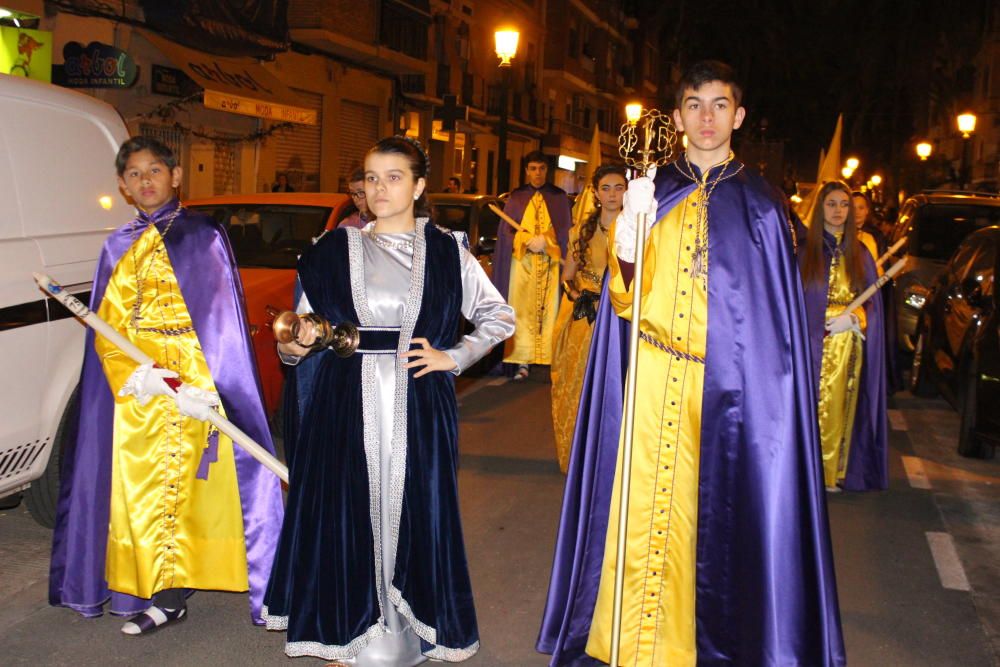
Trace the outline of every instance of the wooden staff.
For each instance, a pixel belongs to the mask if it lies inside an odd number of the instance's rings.
[[[520,232],[527,232],[522,225],[521,225],[494,204],[491,203],[487,206],[504,221],[517,231]],[[565,264],[565,260],[560,257],[558,262],[561,264]],[[549,245],[554,245],[548,239]]]
[[[901,238],[886,251],[876,262],[876,267],[880,268],[903,246],[909,237],[905,236]]]
[[[904,268],[909,256],[907,255],[899,260],[874,282],[870,285],[856,298],[839,314],[850,313],[863,305],[890,280]]]
[[[154,360],[117,331],[73,295],[64,291],[61,285],[45,274],[33,273],[34,278],[41,289],[64,305],[80,320],[139,364],[155,364]],[[259,462],[274,473],[287,484],[288,480],[288,468],[249,436],[213,409],[209,414],[209,422],[240,446]],[[177,380],[165,379],[176,398]]]

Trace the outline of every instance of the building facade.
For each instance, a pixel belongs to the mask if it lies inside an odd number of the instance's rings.
[[[64,78],[61,82],[114,105],[133,133],[154,136],[176,149],[184,169],[183,195],[190,198],[270,190],[282,174],[299,191],[345,191],[348,174],[361,164],[366,149],[379,138],[401,131],[422,141],[431,158],[430,191],[443,191],[450,177],[459,177],[466,192],[497,193],[503,171],[512,189],[522,182],[522,156],[539,148],[549,157],[558,183],[571,192],[579,191],[595,126],[598,130],[604,158],[617,156],[617,130],[623,120],[623,104],[636,98],[655,102],[665,86],[658,64],[655,21],[642,20],[632,2],[587,0],[287,0],[288,48],[264,59],[237,54],[215,55],[147,25],[140,0],[113,4],[81,0],[57,5],[36,0],[2,0],[1,5],[39,17],[32,26],[51,35],[53,72],[73,70],[92,53],[123,55],[134,67],[134,82],[95,88],[82,78]],[[521,36],[510,68],[499,68],[493,33],[500,28],[515,28]],[[500,164],[500,134],[505,117],[507,163]]]

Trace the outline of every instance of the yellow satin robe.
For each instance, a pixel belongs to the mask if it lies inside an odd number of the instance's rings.
[[[639,366],[629,508],[620,659],[622,665],[683,667],[696,665],[695,576],[701,420],[708,313],[706,278],[692,279],[692,250],[695,246],[699,193],[697,189],[665,215],[652,230],[645,252]],[[586,651],[603,662],[609,662],[622,457],[620,448],[597,602]],[[632,290],[625,287],[612,242],[610,295],[617,313],[632,321]]]
[[[160,590],[183,588],[243,591],[249,589],[243,521],[232,441],[220,433],[217,461],[210,465],[207,481],[195,477],[209,434],[209,424],[179,415],[172,397],[158,396],[142,407],[134,397],[117,395],[137,365],[100,336],[95,344],[115,400],[110,515],[105,575],[110,589],[147,599]],[[139,327],[179,330],[193,325],[158,231],[150,224],[112,271],[98,314],[163,367],[177,371],[184,382],[207,390],[216,391],[195,331],[174,335],[136,330],[131,321],[140,277],[143,283]]]
[[[562,473],[567,471],[571,445],[594,325],[585,318],[574,320],[572,316],[574,304],[564,293],[555,326],[555,344],[551,369],[553,426],[557,458]],[[577,291],[587,290],[601,294],[601,280],[608,263],[608,238],[599,223],[588,245],[586,267],[582,270],[578,270],[573,279],[573,286]],[[568,255],[575,246],[580,230],[579,225],[570,229],[568,249]]]
[[[832,488],[844,479],[851,441],[852,429],[856,411],[858,391],[863,364],[863,339],[852,331],[824,337],[818,405],[819,426],[825,482],[826,486]],[[827,306],[825,320],[840,315],[856,296],[850,285],[843,258],[839,256],[831,262]],[[855,310],[864,332],[866,323],[864,307]]]
[[[561,269],[559,261],[561,254],[555,230],[541,192],[536,192],[529,202],[519,223],[525,230],[515,232],[508,295],[508,303],[515,309],[516,327],[514,336],[508,339],[505,345],[505,362],[526,365],[535,364],[550,365],[552,356],[553,334],[558,304],[558,291]],[[541,253],[530,253],[526,247],[531,238],[537,234],[545,235],[548,247]]]
[[[876,263],[879,258],[877,243],[875,238],[869,233],[859,229],[858,232],[858,238],[871,255]],[[882,267],[877,266],[876,268],[878,277],[884,274]]]

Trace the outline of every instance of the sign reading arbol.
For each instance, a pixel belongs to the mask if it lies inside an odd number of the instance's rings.
[[[64,61],[63,65],[54,65],[52,69],[52,82],[66,87],[83,88],[127,88],[136,81],[138,69],[133,59],[125,52],[113,46],[97,42],[92,42],[85,46],[78,42],[68,42],[63,49]]]

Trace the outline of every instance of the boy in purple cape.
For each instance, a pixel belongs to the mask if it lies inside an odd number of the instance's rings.
[[[65,452],[50,571],[50,604],[70,607],[85,616],[99,616],[109,599],[112,614],[135,615],[121,628],[124,635],[144,635],[187,617],[186,597],[191,589],[249,591],[252,622],[261,624],[261,602],[282,521],[282,499],[278,479],[204,420],[215,409],[273,454],[248,330],[241,283],[225,232],[210,217],[186,211],[174,195],[183,175],[170,149],[154,140],[138,136],[122,144],[116,162],[120,186],[138,206],[137,218],[111,234],[101,249],[89,308],[157,362],[139,365],[89,330],[80,389],[81,412],[76,446]],[[181,382],[175,400],[166,380]]]
[[[527,182],[512,192],[504,208],[506,214],[519,223],[522,229],[516,232],[509,224],[501,223],[494,258],[493,282],[502,296],[515,310],[517,321],[515,335],[506,342],[503,362],[517,365],[514,381],[527,380],[531,364],[550,365],[553,347],[553,336],[559,300],[560,260],[565,256],[569,230],[571,226],[571,211],[565,191],[546,182],[548,166],[545,156],[539,151],[533,151],[525,157],[525,174]]]
[[[689,138],[688,152],[655,174],[630,181],[623,211],[612,230],[612,255],[596,324],[573,445],[547,602],[537,648],[552,655],[551,665],[589,665],[609,662],[621,464],[619,448],[629,326],[640,326],[638,387],[628,514],[620,660],[627,665],[808,665],[832,667],[845,664],[817,437],[814,380],[810,359],[803,297],[788,220],[772,189],[736,159],[730,148],[732,132],[743,122],[742,91],[730,66],[710,60],[694,65],[680,81],[674,121]],[[638,211],[650,213],[644,276],[634,276],[635,227]],[[638,318],[631,312],[633,283],[641,284],[644,296]]]

